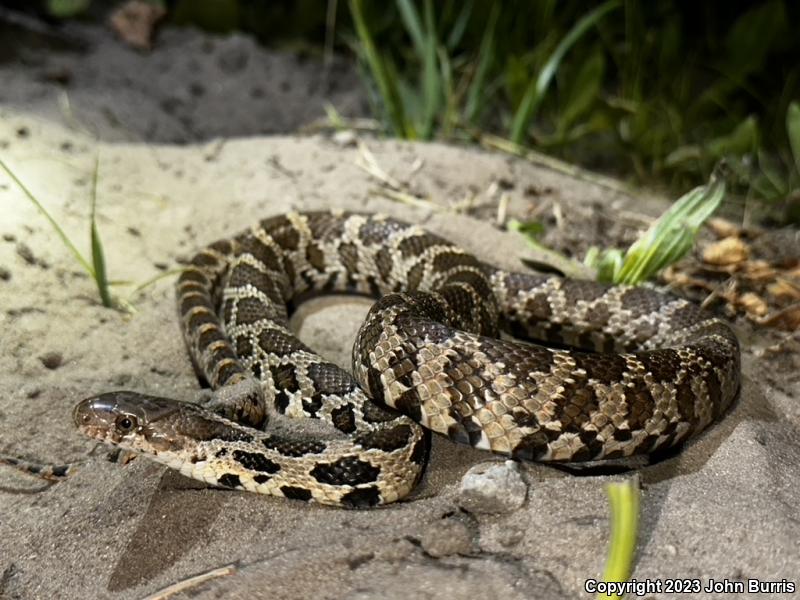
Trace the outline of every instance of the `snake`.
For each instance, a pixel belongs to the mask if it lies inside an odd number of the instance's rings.
[[[515,459],[561,463],[621,459],[678,446],[715,422],[736,398],[740,385],[740,348],[731,325],[689,301],[650,288],[613,285],[531,272],[512,272],[487,264],[462,248],[421,227],[382,215],[329,210],[281,214],[264,219],[240,234],[210,244],[195,255],[177,279],[177,297],[181,328],[195,371],[209,390],[200,401],[190,402],[125,390],[104,393],[81,400],[72,413],[78,430],[93,439],[144,455],[209,485],[343,507],[364,508],[394,502],[407,496],[422,478],[428,459],[431,430],[457,442]],[[352,373],[340,368],[306,346],[290,328],[289,317],[299,304],[312,297],[340,292],[375,297],[352,348]]]

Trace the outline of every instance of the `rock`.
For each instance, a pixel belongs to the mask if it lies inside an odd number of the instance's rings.
[[[352,147],[357,145],[357,136],[353,130],[346,129],[337,131],[331,136],[332,142],[341,147]]]
[[[523,505],[527,494],[527,486],[522,477],[517,463],[511,460],[507,460],[503,463],[497,462],[482,463],[473,467],[462,477],[458,502],[461,507],[471,512],[480,513],[500,513],[514,511]]]
[[[428,529],[421,539],[421,545],[424,551],[431,556],[437,558],[459,554],[463,555],[470,554],[473,550],[472,536],[466,524],[457,519],[446,519],[436,523]]]
[[[44,366],[48,369],[53,370],[57,369],[61,365],[63,361],[63,357],[61,353],[57,352],[48,352],[38,357]]]

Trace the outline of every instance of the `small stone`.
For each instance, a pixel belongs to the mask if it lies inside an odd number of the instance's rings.
[[[58,352],[49,352],[40,356],[39,358],[43,365],[47,368],[52,370],[56,369],[62,365],[63,359],[63,355]]]
[[[36,264],[37,260],[29,246],[22,242],[18,242],[16,246],[16,252],[26,263],[31,264]]]
[[[500,544],[507,547],[514,546],[521,542],[524,538],[525,533],[523,529],[516,527],[509,527],[503,529],[497,533],[497,539]]]
[[[523,479],[516,462],[507,459],[504,463],[496,462],[483,463],[472,467],[462,478],[459,494],[458,503],[465,510],[477,513],[500,513],[513,511],[522,506],[525,501],[527,493],[527,486]]]
[[[446,519],[432,525],[422,537],[421,542],[422,549],[431,556],[437,558],[459,554],[466,555],[472,553],[473,549],[472,537],[468,528],[464,523],[456,519]]]
[[[375,554],[376,560],[391,563],[403,562],[415,552],[415,545],[405,538],[396,540],[391,543],[381,546],[377,550]]]
[[[347,129],[336,131],[332,136],[332,141],[337,145],[341,147],[350,147],[356,145],[356,133],[352,130]]]

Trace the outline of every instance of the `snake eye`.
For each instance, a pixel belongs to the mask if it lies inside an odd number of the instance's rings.
[[[115,425],[118,431],[122,433],[127,433],[131,431],[136,427],[137,423],[136,418],[129,415],[119,415],[116,420]]]

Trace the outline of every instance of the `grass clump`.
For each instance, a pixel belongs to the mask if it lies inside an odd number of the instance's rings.
[[[601,281],[617,284],[637,285],[649,279],[666,267],[678,261],[690,251],[693,246],[697,232],[701,226],[717,209],[725,196],[725,179],[716,172],[705,186],[697,187],[680,198],[650,226],[646,232],[624,253],[616,249],[601,250],[596,247],[589,248],[584,263],[597,270],[597,278]]]
[[[784,0],[774,0],[712,8],[676,2],[646,3],[612,0],[590,7],[577,2],[503,0],[490,3],[422,0],[379,3],[351,0],[348,5],[356,29],[350,43],[361,59],[378,114],[391,134],[411,139],[469,140],[487,132],[587,167],[673,190],[688,189],[709,179],[717,162],[724,159],[730,164],[729,199],[742,205],[738,210],[778,220],[800,222],[800,186],[797,161],[799,105],[791,100],[800,94],[800,40],[787,25],[799,9]]]

